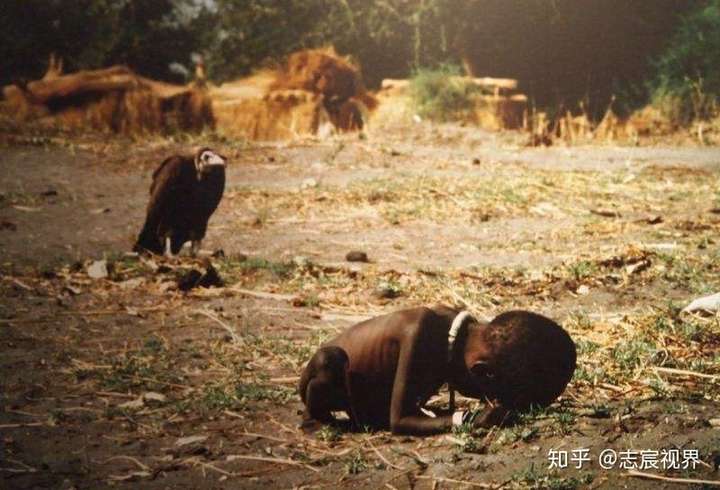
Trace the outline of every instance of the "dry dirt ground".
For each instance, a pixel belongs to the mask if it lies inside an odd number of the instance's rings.
[[[520,134],[488,134],[467,127],[420,125],[323,140],[280,144],[245,144],[216,138],[160,139],[5,137],[0,140],[0,486],[4,488],[282,488],[702,488],[704,484],[646,480],[629,475],[633,469],[671,478],[720,481],[720,325],[717,318],[679,312],[690,300],[719,290],[720,152],[717,148],[590,146],[525,148]],[[316,347],[336,332],[364,318],[403,307],[440,302],[462,304],[486,319],[511,308],[531,309],[555,318],[571,332],[579,351],[579,368],[563,398],[547,410],[525,415],[514,427],[423,438],[393,436],[387,432],[344,433],[328,428],[309,436],[298,430],[300,402],[295,390],[299,372]],[[224,201],[212,219],[204,249],[225,251],[211,259],[225,286],[178,292],[175,278],[207,263],[187,258],[142,260],[126,255],[141,224],[152,170],[166,155],[206,141],[231,158]],[[699,452],[695,468],[640,468],[639,450],[673,454],[677,449],[688,463],[693,449]],[[549,468],[550,450],[576,455],[585,447],[591,459],[579,468]],[[106,260],[108,277],[93,279],[87,274],[96,260]],[[597,457],[607,448],[624,457],[602,469]],[[367,251],[370,263],[345,262],[349,250]],[[477,401],[460,399],[461,406],[478,407]],[[446,391],[434,403],[447,403]]]

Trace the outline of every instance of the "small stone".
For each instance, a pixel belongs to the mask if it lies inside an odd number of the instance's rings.
[[[198,286],[200,280],[203,275],[202,272],[196,269],[191,269],[180,277],[177,282],[178,289],[185,292],[190,290]]]
[[[307,268],[311,263],[310,259],[304,256],[295,256],[292,260],[293,264],[299,268]]]
[[[214,287],[222,287],[224,283],[219,274],[212,264],[208,260],[204,272],[197,269],[192,269],[181,275],[177,280],[177,286],[179,290],[186,292],[194,288],[199,287],[209,288]]]
[[[381,286],[376,288],[373,294],[376,298],[381,299],[392,299],[396,298],[400,296],[400,292],[393,288],[385,286]]]
[[[53,270],[49,269],[45,269],[40,272],[41,276],[45,279],[55,279],[58,277],[57,273]]]
[[[165,281],[160,284],[158,288],[160,292],[164,293],[165,292],[175,290],[178,288],[177,283],[170,281]]]
[[[166,396],[160,393],[154,392],[145,392],[142,397],[145,402],[153,402],[164,403],[166,400]]]
[[[190,436],[179,438],[175,443],[176,447],[181,447],[186,445],[204,442],[209,437],[205,435],[196,435],[194,436]]]
[[[576,293],[583,296],[588,295],[590,291],[590,288],[586,285],[582,285],[577,288]]]
[[[140,409],[144,407],[144,401],[142,396],[134,400],[129,401],[121,404],[120,403],[119,408],[130,409],[135,410]]]
[[[122,289],[127,290],[131,290],[136,288],[142,285],[145,281],[145,279],[141,277],[137,277],[120,282],[118,284]]]
[[[472,164],[475,165],[479,165],[481,164],[481,160],[478,158],[476,157],[472,159]]]
[[[18,231],[17,230],[17,226],[15,223],[5,220],[1,221],[0,222],[0,230]]]
[[[107,260],[100,260],[92,262],[89,267],[88,265],[87,272],[88,276],[93,279],[97,279],[106,278],[108,275]]]
[[[347,253],[345,257],[347,261],[352,262],[368,262],[368,257],[366,253],[362,251],[353,250]]]
[[[305,179],[304,179],[301,185],[301,189],[305,189],[314,188],[318,187],[318,181],[314,178],[307,178]]]
[[[65,292],[73,296],[74,296],[78,295],[82,293],[82,290],[79,288],[69,284],[66,284],[63,288],[63,292]]]
[[[212,264],[208,264],[205,272],[201,278],[198,285],[205,288],[218,287],[222,287],[224,283],[219,274],[215,268]]]

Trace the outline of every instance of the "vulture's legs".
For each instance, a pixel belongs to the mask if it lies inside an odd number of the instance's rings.
[[[191,243],[191,248],[190,253],[192,257],[196,257],[200,250],[201,242],[201,240],[192,240]]]
[[[165,240],[165,246],[164,255],[166,258],[170,258],[173,256],[171,248],[171,241],[170,237],[166,237]]]

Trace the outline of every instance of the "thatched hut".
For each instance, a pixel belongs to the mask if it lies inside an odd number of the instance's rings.
[[[4,105],[8,113],[18,122],[36,121],[41,124],[66,129],[91,129],[124,133],[164,132],[174,130],[191,131],[214,125],[211,102],[206,92],[193,85],[181,86],[155,81],[138,75],[125,66],[115,66],[98,70],[85,70],[70,74],[62,74],[62,61],[51,56],[49,67],[42,79],[23,84],[19,83],[3,87]]]
[[[275,140],[314,135],[331,131],[343,132],[362,129],[367,119],[367,113],[375,107],[376,101],[364,88],[359,69],[346,59],[337,55],[332,48],[299,51],[290,55],[284,66],[274,70],[262,70],[249,77],[222,85],[210,90],[218,129],[226,135],[257,140]]]
[[[452,80],[461,84],[471,84],[481,89],[470,98],[464,121],[471,123],[488,130],[517,129],[525,127],[527,118],[528,102],[527,96],[517,92],[517,80],[511,79],[484,77],[480,78],[462,77],[452,77]],[[392,124],[398,120],[409,120],[414,114],[414,103],[412,99],[411,81],[406,79],[386,79],[382,81],[381,90],[377,93],[378,103],[378,110],[373,113],[373,120],[380,125]]]

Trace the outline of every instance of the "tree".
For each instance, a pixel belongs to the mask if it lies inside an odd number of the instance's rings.
[[[655,62],[655,75],[650,84],[653,100],[674,120],[684,123],[696,118],[705,118],[717,115],[720,99],[720,0],[713,0],[701,5],[684,17],[675,35],[667,48]]]
[[[194,22],[201,18],[198,14],[191,19],[182,19],[181,6],[194,3],[190,0],[78,0],[71,2],[60,0],[3,0],[3,14],[0,18],[0,84],[18,80],[37,78],[44,73],[49,55],[54,52],[65,60],[65,68],[70,71],[89,68],[98,68],[118,63],[124,63],[144,75],[171,80],[174,76],[167,66],[173,61],[188,62],[191,53],[202,48],[198,40],[201,36]]]

